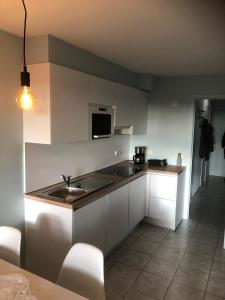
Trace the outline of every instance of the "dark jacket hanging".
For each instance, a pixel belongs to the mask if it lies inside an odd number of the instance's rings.
[[[208,160],[210,156],[210,152],[213,152],[214,150],[214,144],[213,129],[211,125],[212,124],[209,124],[207,119],[203,119],[202,124],[201,130],[200,145],[199,152],[199,156],[207,161]]]
[[[224,159],[225,157],[225,132],[224,132],[221,143],[222,148],[224,148]]]

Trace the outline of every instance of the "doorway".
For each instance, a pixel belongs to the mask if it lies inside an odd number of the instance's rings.
[[[223,154],[223,150],[221,146],[221,141],[223,134],[225,130],[225,99],[201,98],[203,99],[196,99],[195,102],[194,132],[193,145],[192,164],[191,187],[191,197],[193,197],[196,193],[206,182],[209,176],[214,176],[225,177],[225,162]],[[201,134],[201,126],[204,119],[207,119],[212,126],[214,131],[214,151],[210,155],[209,160],[201,159],[199,155],[200,142]]]

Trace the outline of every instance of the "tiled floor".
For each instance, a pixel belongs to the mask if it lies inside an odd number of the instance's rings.
[[[223,250],[223,237],[225,225],[225,183],[222,178],[216,177],[211,177],[206,185],[194,196],[191,207],[190,219],[187,221],[183,221],[175,233],[166,229],[142,223],[130,234],[126,240],[117,247],[107,258],[105,264],[105,280],[107,300],[152,300],[156,299],[175,300],[196,300],[200,299],[211,300],[220,300],[225,299],[225,250]]]

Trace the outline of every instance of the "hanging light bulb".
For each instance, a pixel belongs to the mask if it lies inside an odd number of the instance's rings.
[[[33,108],[35,104],[35,97],[30,87],[30,75],[28,71],[27,72],[26,59],[26,33],[26,26],[27,12],[24,0],[22,0],[23,5],[25,13],[24,23],[24,27],[23,46],[23,53],[24,63],[23,70],[21,73],[21,87],[17,93],[16,97],[16,101],[18,105],[21,109],[25,111],[29,110]]]
[[[16,98],[17,103],[20,108],[25,111],[31,110],[34,107],[35,103],[35,97],[30,87],[25,86],[20,88],[18,92]]]

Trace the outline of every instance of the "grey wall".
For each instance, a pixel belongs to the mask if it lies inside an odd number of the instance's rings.
[[[184,216],[187,218],[190,195],[191,168],[192,156],[193,125],[194,115],[194,97],[199,98],[202,96],[225,94],[225,75],[223,76],[205,76],[183,77],[167,77],[159,79],[158,88],[150,97],[149,114],[148,131],[147,135],[141,136],[135,136],[131,138],[130,157],[131,157],[135,145],[147,145],[153,152],[153,154],[148,156],[153,158],[167,158],[169,163],[175,165],[178,151],[182,153],[183,165],[186,166],[186,178],[185,201],[185,212]]]
[[[107,60],[97,56],[87,51],[70,44],[51,35],[45,35],[43,36],[35,37],[28,39],[28,45],[27,49],[28,57],[28,62],[29,64],[45,62],[50,62],[72,68],[82,72],[90,74],[127,85],[139,88],[139,75],[136,73],[125,69]]]
[[[212,110],[211,114],[212,118],[212,123],[214,130],[215,146],[214,151],[211,155],[210,171],[210,175],[219,176],[225,177],[225,163],[224,154],[223,150],[221,146],[221,140],[223,135],[225,131],[225,100],[216,100],[212,101]]]
[[[22,61],[22,43],[21,39],[13,35],[7,33],[0,30],[0,64],[1,68],[0,77],[0,135],[1,139],[0,152],[1,156],[0,161],[0,225],[13,225],[22,228],[24,223],[23,198],[23,181],[22,138],[22,113],[16,104],[15,99],[16,92],[20,85],[19,81]]]

